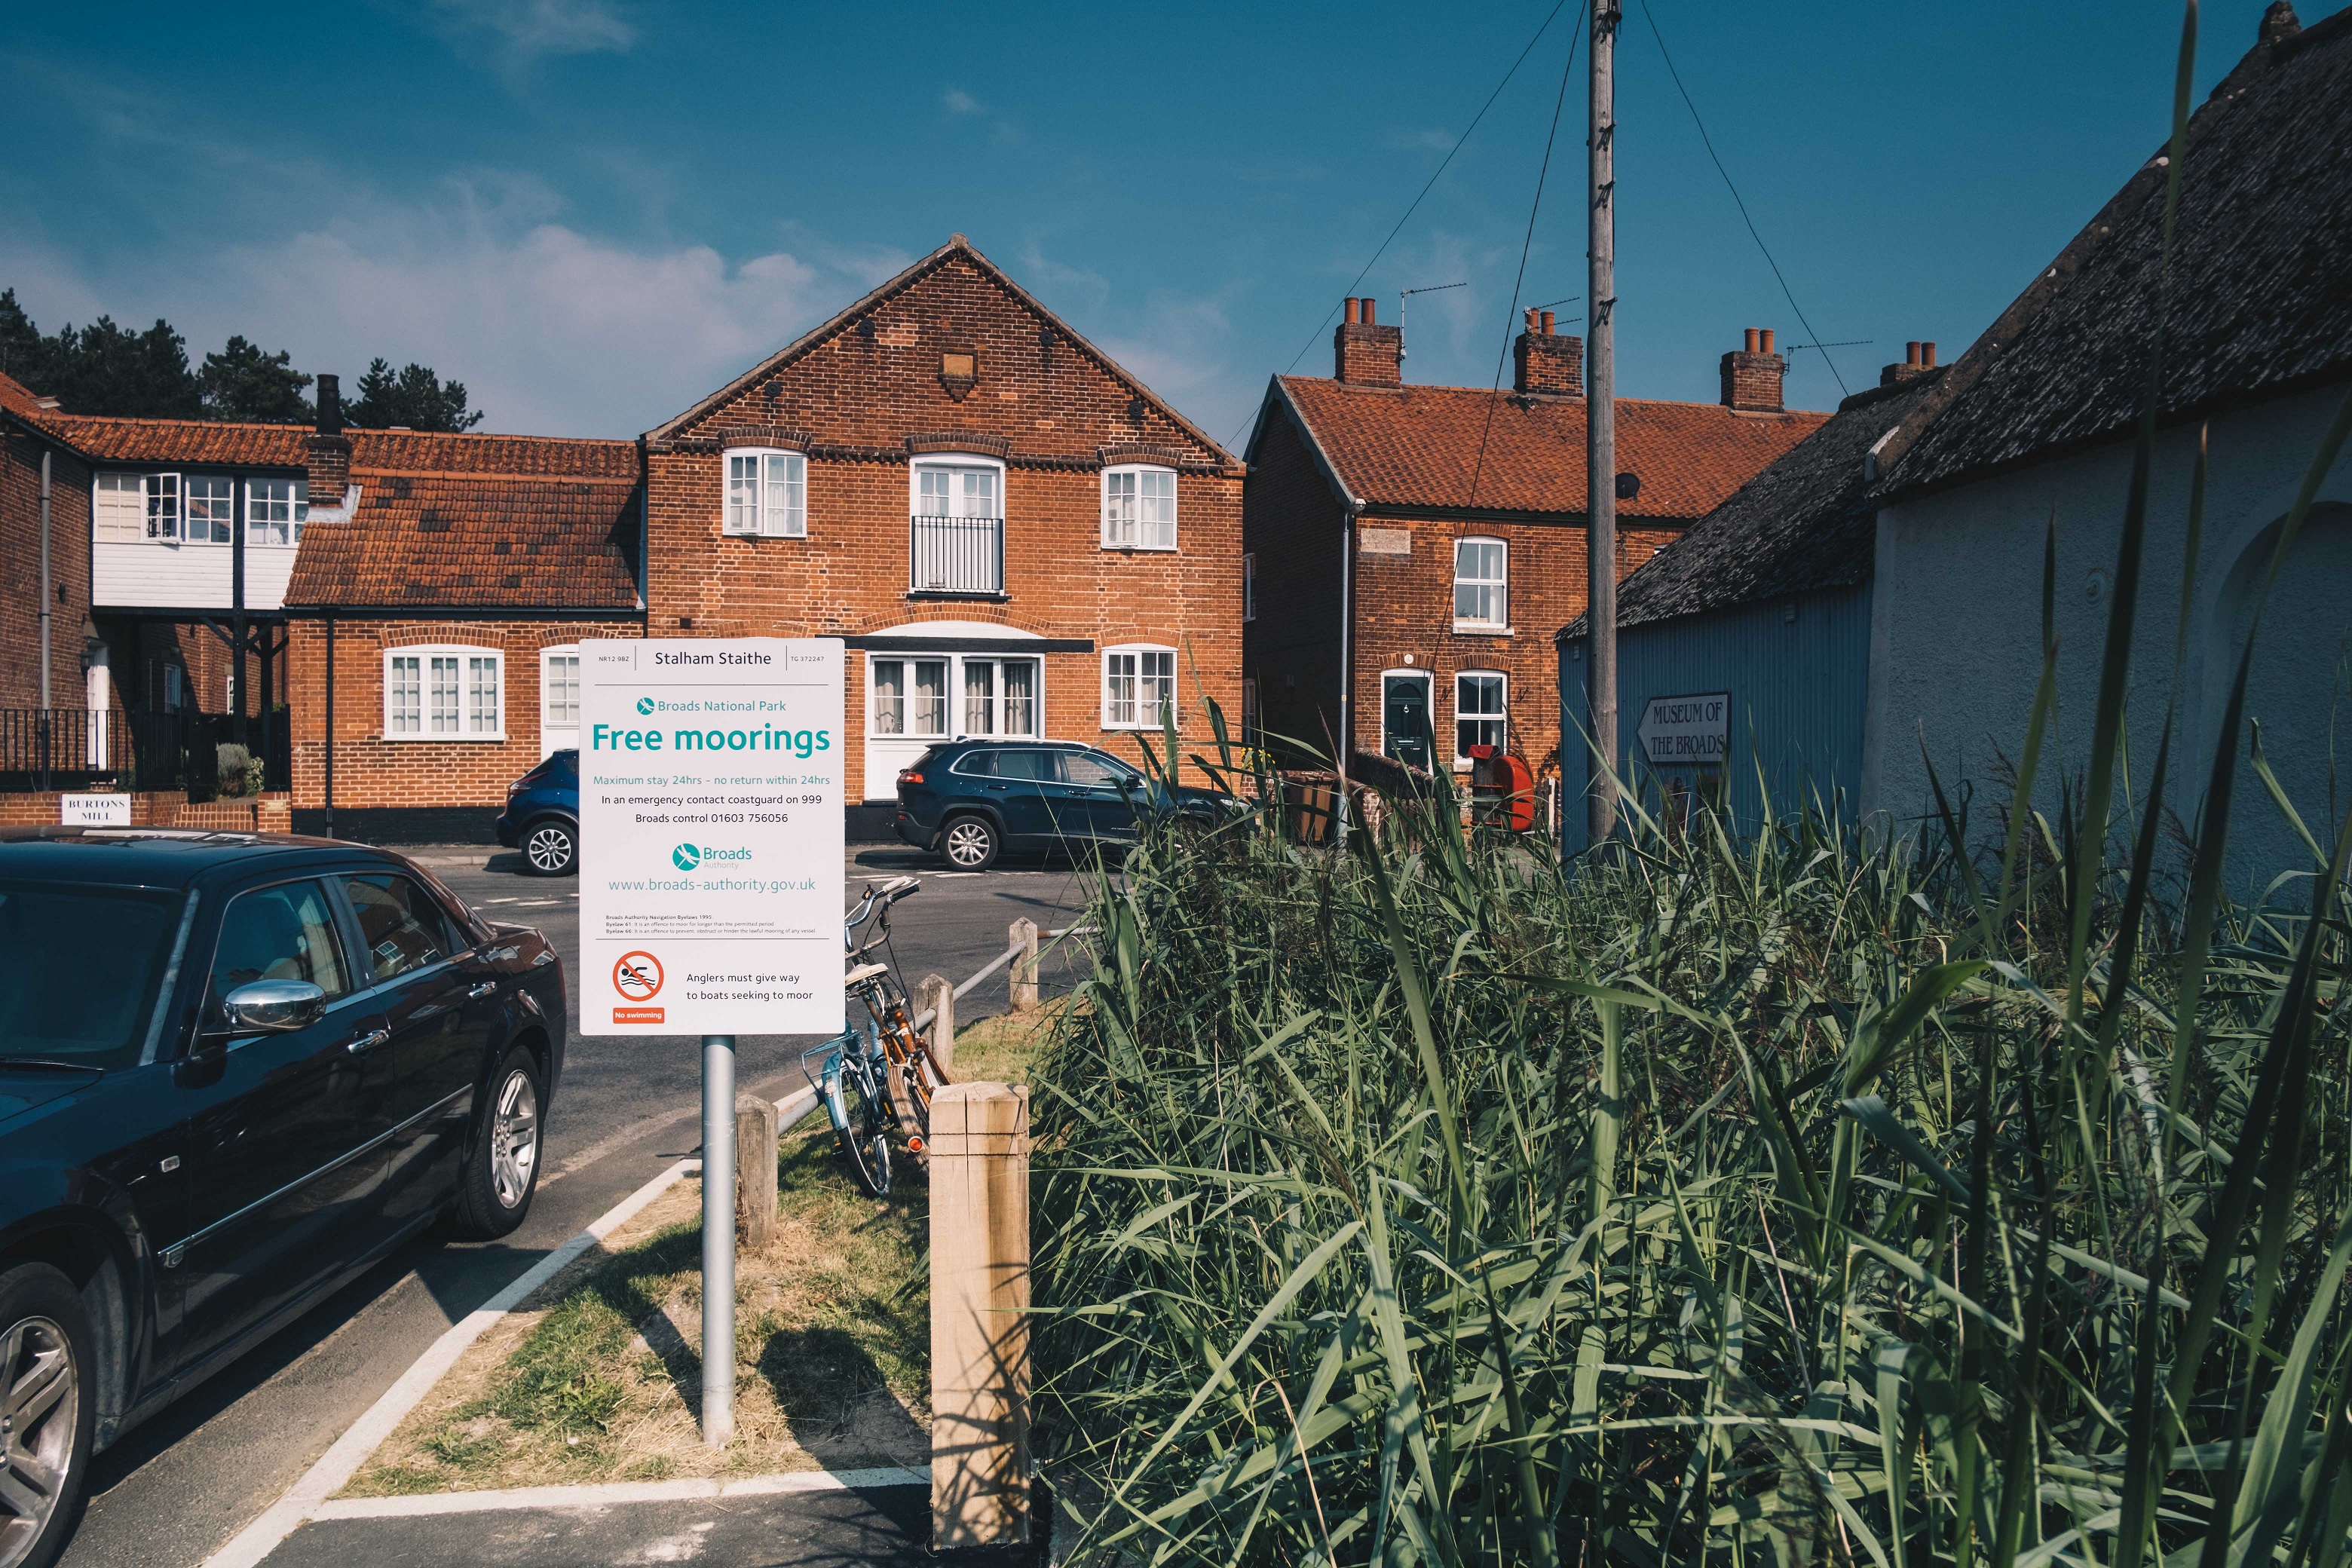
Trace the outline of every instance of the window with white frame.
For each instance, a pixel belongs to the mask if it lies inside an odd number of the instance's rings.
[[[940,658],[873,658],[868,660],[871,691],[869,704],[870,732],[880,737],[944,737],[947,733],[950,661]]]
[[[541,650],[541,704],[542,731],[576,731],[580,723],[580,655],[576,645],[546,647]]]
[[[1507,676],[1499,671],[1459,671],[1454,679],[1456,743],[1454,750],[1456,765],[1468,765],[1472,746],[1486,743],[1502,752],[1507,742]]]
[[[235,489],[234,481],[227,477],[185,476],[183,480],[184,505],[184,538],[193,542],[233,543]]]
[[[99,541],[134,542],[146,538],[144,488],[145,476],[133,473],[100,472],[96,476],[93,504],[94,534]]]
[[[1108,729],[1153,729],[1164,727],[1175,710],[1175,650],[1164,647],[1137,646],[1107,649],[1104,655],[1103,728]]]
[[[1103,483],[1103,542],[1106,548],[1172,551],[1177,548],[1177,475],[1168,468],[1128,466],[1106,469]]]
[[[1243,610],[1242,619],[1245,622],[1255,621],[1255,552],[1245,552],[1243,557],[1242,586]]]
[[[1501,629],[1508,626],[1507,563],[1507,547],[1501,540],[1465,537],[1456,541],[1454,566],[1454,620],[1458,628]]]
[[[247,543],[289,545],[299,543],[308,511],[307,479],[276,479],[247,481]]]
[[[806,536],[806,475],[804,456],[799,452],[731,447],[723,454],[726,479],[723,531],[730,535],[800,538]]]
[[[390,649],[385,655],[383,736],[390,741],[504,741],[503,654],[496,650],[464,647],[416,647]]]
[[[1040,733],[1042,684],[1039,660],[972,655],[929,658],[875,655],[868,658],[868,734],[876,739],[937,738],[963,735],[1037,738]]]

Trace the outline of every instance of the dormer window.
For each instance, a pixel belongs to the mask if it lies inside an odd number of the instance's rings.
[[[725,480],[723,532],[734,536],[805,538],[805,457],[799,452],[764,448],[729,448],[723,455]]]
[[[1107,469],[1104,474],[1102,539],[1106,549],[1171,551],[1177,549],[1177,476],[1171,468],[1123,465]]]

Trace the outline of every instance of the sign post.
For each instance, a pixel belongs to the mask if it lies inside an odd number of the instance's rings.
[[[1652,698],[1645,706],[1636,734],[1649,762],[1655,767],[1680,765],[1720,766],[1727,752],[1729,693],[1720,692]]]
[[[738,1034],[834,1034],[844,1015],[840,934],[844,827],[843,765],[844,650],[839,639],[591,640],[581,645],[581,1015],[583,1034],[703,1037],[703,1436],[715,1447],[731,1436],[734,1331],[734,1052]]]

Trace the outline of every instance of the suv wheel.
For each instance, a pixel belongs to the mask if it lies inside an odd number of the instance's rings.
[[[89,1322],[79,1293],[66,1275],[49,1265],[35,1263],[0,1272],[0,1564],[7,1568],[45,1568],[56,1560],[70,1532],[93,1444],[95,1403],[88,1374],[94,1363]]]
[[[461,1172],[457,1207],[457,1228],[468,1239],[486,1240],[506,1236],[518,1227],[527,1215],[535,1189],[542,1144],[541,1094],[535,1058],[526,1047],[510,1047],[490,1080],[490,1092],[479,1110],[469,1152]]]
[[[526,828],[520,843],[529,874],[553,877],[576,872],[577,832],[573,826],[558,819],[550,818],[534,822]]]
[[[968,872],[983,871],[995,862],[1001,848],[1001,835],[986,817],[967,815],[950,819],[942,833],[941,852],[954,869]]]

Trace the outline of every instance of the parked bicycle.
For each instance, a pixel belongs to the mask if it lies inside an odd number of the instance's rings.
[[[842,1034],[803,1054],[802,1068],[824,1107],[856,1179],[866,1192],[880,1197],[890,1189],[893,1130],[919,1162],[927,1145],[931,1097],[950,1079],[915,1028],[890,942],[889,909],[895,902],[921,889],[918,879],[908,877],[868,887],[859,903],[844,921],[844,933],[849,965],[845,980],[847,992],[862,1002],[868,1016],[864,1028],[846,1024]],[[860,941],[859,931],[871,923],[873,929]]]

